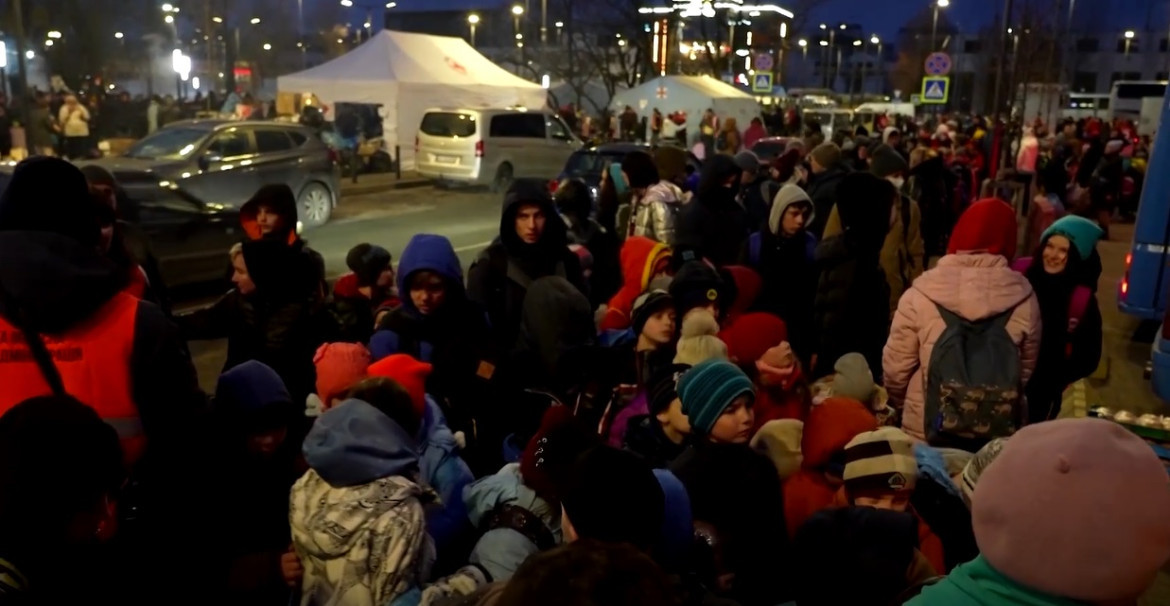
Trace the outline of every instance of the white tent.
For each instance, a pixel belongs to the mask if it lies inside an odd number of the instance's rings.
[[[700,120],[707,109],[713,109],[721,122],[733,116],[740,131],[747,127],[751,119],[760,115],[760,106],[754,97],[726,83],[708,76],[664,76],[644,83],[628,90],[618,92],[610,105],[616,113],[628,106],[632,107],[640,116],[649,117],[655,107],[665,116],[681,110],[687,114],[686,125],[689,143],[693,143],[698,137]]]
[[[402,168],[414,168],[414,139],[423,114],[430,107],[466,108],[523,106],[540,108],[546,106],[546,92],[541,86],[509,73],[479,53],[463,39],[393,31],[382,31],[370,40],[341,57],[307,70],[278,78],[278,91],[295,93],[313,93],[329,108],[338,103],[379,104],[387,146],[401,145]]]

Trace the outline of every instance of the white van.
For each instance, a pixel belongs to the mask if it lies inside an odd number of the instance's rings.
[[[497,109],[436,109],[427,110],[422,119],[416,141],[416,168],[422,177],[442,182],[491,186],[494,191],[505,191],[514,178],[553,179],[559,174],[571,154],[583,145],[559,116],[547,111],[521,108]]]

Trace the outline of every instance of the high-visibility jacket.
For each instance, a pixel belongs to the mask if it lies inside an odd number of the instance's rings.
[[[138,407],[134,402],[131,364],[138,299],[123,292],[117,294],[90,317],[61,334],[41,336],[61,377],[65,392],[94,409],[104,421],[116,430],[121,440],[125,457],[128,462],[136,461],[146,443]],[[0,316],[0,415],[28,398],[52,394],[52,390],[26,343],[25,335],[8,320]]]

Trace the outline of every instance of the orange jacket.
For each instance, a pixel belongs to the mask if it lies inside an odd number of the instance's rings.
[[[620,256],[623,279],[623,286],[608,303],[608,308],[600,326],[601,330],[623,330],[632,326],[631,313],[634,302],[648,287],[657,270],[663,269],[669,265],[671,250],[669,246],[642,236],[634,236],[627,239],[621,249]]]
[[[100,417],[117,430],[127,462],[135,462],[146,444],[138,408],[133,399],[131,361],[135,332],[135,322],[139,300],[123,291],[115,295],[91,317],[60,335],[42,335],[60,375],[66,392],[94,409]],[[28,398],[51,394],[51,389],[25,342],[24,334],[4,318],[0,318],[0,386],[0,415]]]

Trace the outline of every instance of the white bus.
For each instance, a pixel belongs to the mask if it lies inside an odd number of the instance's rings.
[[[1061,113],[1063,119],[1078,120],[1092,118],[1107,119],[1110,115],[1110,94],[1068,93],[1068,99]]]
[[[1136,123],[1140,119],[1143,99],[1151,97],[1162,98],[1166,95],[1167,81],[1127,81],[1123,80],[1113,83],[1109,101],[1109,113],[1111,119],[1121,119],[1132,120]]]

